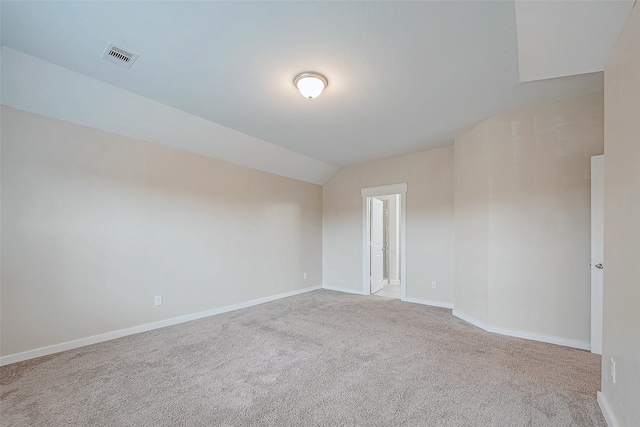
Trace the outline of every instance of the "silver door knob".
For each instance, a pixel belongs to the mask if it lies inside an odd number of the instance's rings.
[[[602,263],[598,263],[594,266],[598,269],[603,269],[603,265]]]

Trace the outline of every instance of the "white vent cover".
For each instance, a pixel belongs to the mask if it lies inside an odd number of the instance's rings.
[[[115,43],[110,42],[107,46],[102,56],[102,58],[108,61],[116,64],[128,69],[132,66],[139,56],[139,54],[134,53],[114,44]]]

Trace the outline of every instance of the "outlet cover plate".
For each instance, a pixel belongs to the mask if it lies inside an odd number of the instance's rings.
[[[616,382],[616,367],[615,363],[613,359],[610,359],[610,363],[611,369],[610,367],[611,373],[611,378],[614,385]]]

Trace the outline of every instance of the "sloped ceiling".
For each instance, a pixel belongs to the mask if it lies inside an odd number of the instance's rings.
[[[279,146],[272,144],[106,83],[97,80],[4,46],[2,50],[2,100],[5,105],[22,110],[130,137],[152,142],[211,157],[248,167],[317,184],[323,184],[337,171],[335,167]]]
[[[491,116],[603,89],[601,73],[524,83],[519,82],[515,5],[512,1],[343,2],[19,2],[1,2],[2,43],[18,55],[24,53],[47,62],[183,113],[213,123],[201,129],[205,134],[215,127],[240,138],[250,137],[253,144],[267,143],[302,157],[282,163],[300,162],[295,177],[317,183],[337,167],[449,145],[458,133]],[[329,78],[329,87],[317,100],[309,101],[302,98],[291,83],[296,73],[309,70],[321,72]],[[109,41],[141,54],[129,71],[99,58]],[[114,127],[115,105],[105,104],[106,110],[91,117],[94,128]],[[217,150],[228,154],[229,159],[250,155],[232,142]],[[66,120],[80,122],[87,116],[68,108]],[[36,101],[19,100],[21,92],[12,91],[13,103],[32,106]],[[70,77],[69,87],[56,88],[83,97]],[[6,86],[13,83],[3,77],[2,102],[9,103]],[[179,114],[161,120],[168,126],[174,126]],[[207,152],[205,136],[194,145]],[[137,129],[147,136],[158,138],[151,130]],[[269,162],[281,156],[271,149]],[[105,100],[94,97],[84,102],[101,103]],[[304,174],[307,169],[315,171],[313,178]],[[145,127],[144,119],[134,126]]]
[[[520,82],[524,82],[603,71],[609,57],[634,4],[634,0],[584,1],[544,1],[516,0],[515,4],[517,28]]]

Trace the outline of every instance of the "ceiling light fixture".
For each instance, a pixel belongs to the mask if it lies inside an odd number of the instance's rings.
[[[313,99],[319,96],[328,85],[328,80],[322,74],[315,72],[303,72],[296,76],[293,82],[304,98]]]

